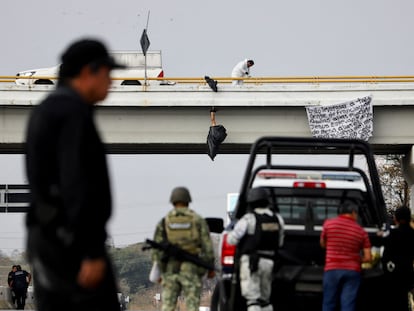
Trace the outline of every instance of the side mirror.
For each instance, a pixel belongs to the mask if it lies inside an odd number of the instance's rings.
[[[219,218],[205,218],[206,221],[208,225],[209,229],[211,233],[222,233],[224,229],[224,224],[223,219]]]

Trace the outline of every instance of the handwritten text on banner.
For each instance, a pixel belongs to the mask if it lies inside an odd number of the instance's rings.
[[[373,134],[373,111],[371,102],[372,98],[371,96],[356,99],[356,100],[340,104],[325,106],[310,106],[306,107],[309,125],[311,132],[314,137],[329,138],[357,138],[367,141]]]

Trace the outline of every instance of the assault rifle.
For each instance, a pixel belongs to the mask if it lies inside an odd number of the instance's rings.
[[[208,263],[201,259],[196,255],[194,255],[168,242],[159,243],[149,239],[146,239],[145,243],[149,245],[143,247],[142,250],[147,250],[153,248],[158,249],[164,251],[167,257],[172,257],[180,261],[186,261],[191,262],[198,266],[202,267],[210,271],[215,269],[214,265]]]

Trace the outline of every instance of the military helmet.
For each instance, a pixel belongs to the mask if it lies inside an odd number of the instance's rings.
[[[188,203],[191,202],[191,198],[190,193],[188,189],[184,187],[177,187],[173,189],[171,193],[170,200],[171,203],[174,204],[178,202]]]
[[[268,195],[265,189],[263,188],[254,188],[250,189],[247,195],[247,203],[248,203],[253,206],[258,207],[265,207],[269,204]]]

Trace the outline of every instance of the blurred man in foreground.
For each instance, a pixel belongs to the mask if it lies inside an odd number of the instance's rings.
[[[27,129],[26,166],[32,197],[31,206],[26,219],[28,234],[27,249],[30,262],[33,268],[37,311],[65,311],[98,310],[119,311],[119,305],[114,277],[105,245],[107,235],[105,227],[111,213],[111,195],[104,146],[99,136],[93,120],[94,105],[106,98],[111,83],[110,71],[121,66],[115,63],[102,43],[96,40],[87,39],[74,42],[63,52],[57,89],[41,102],[33,111]]]

